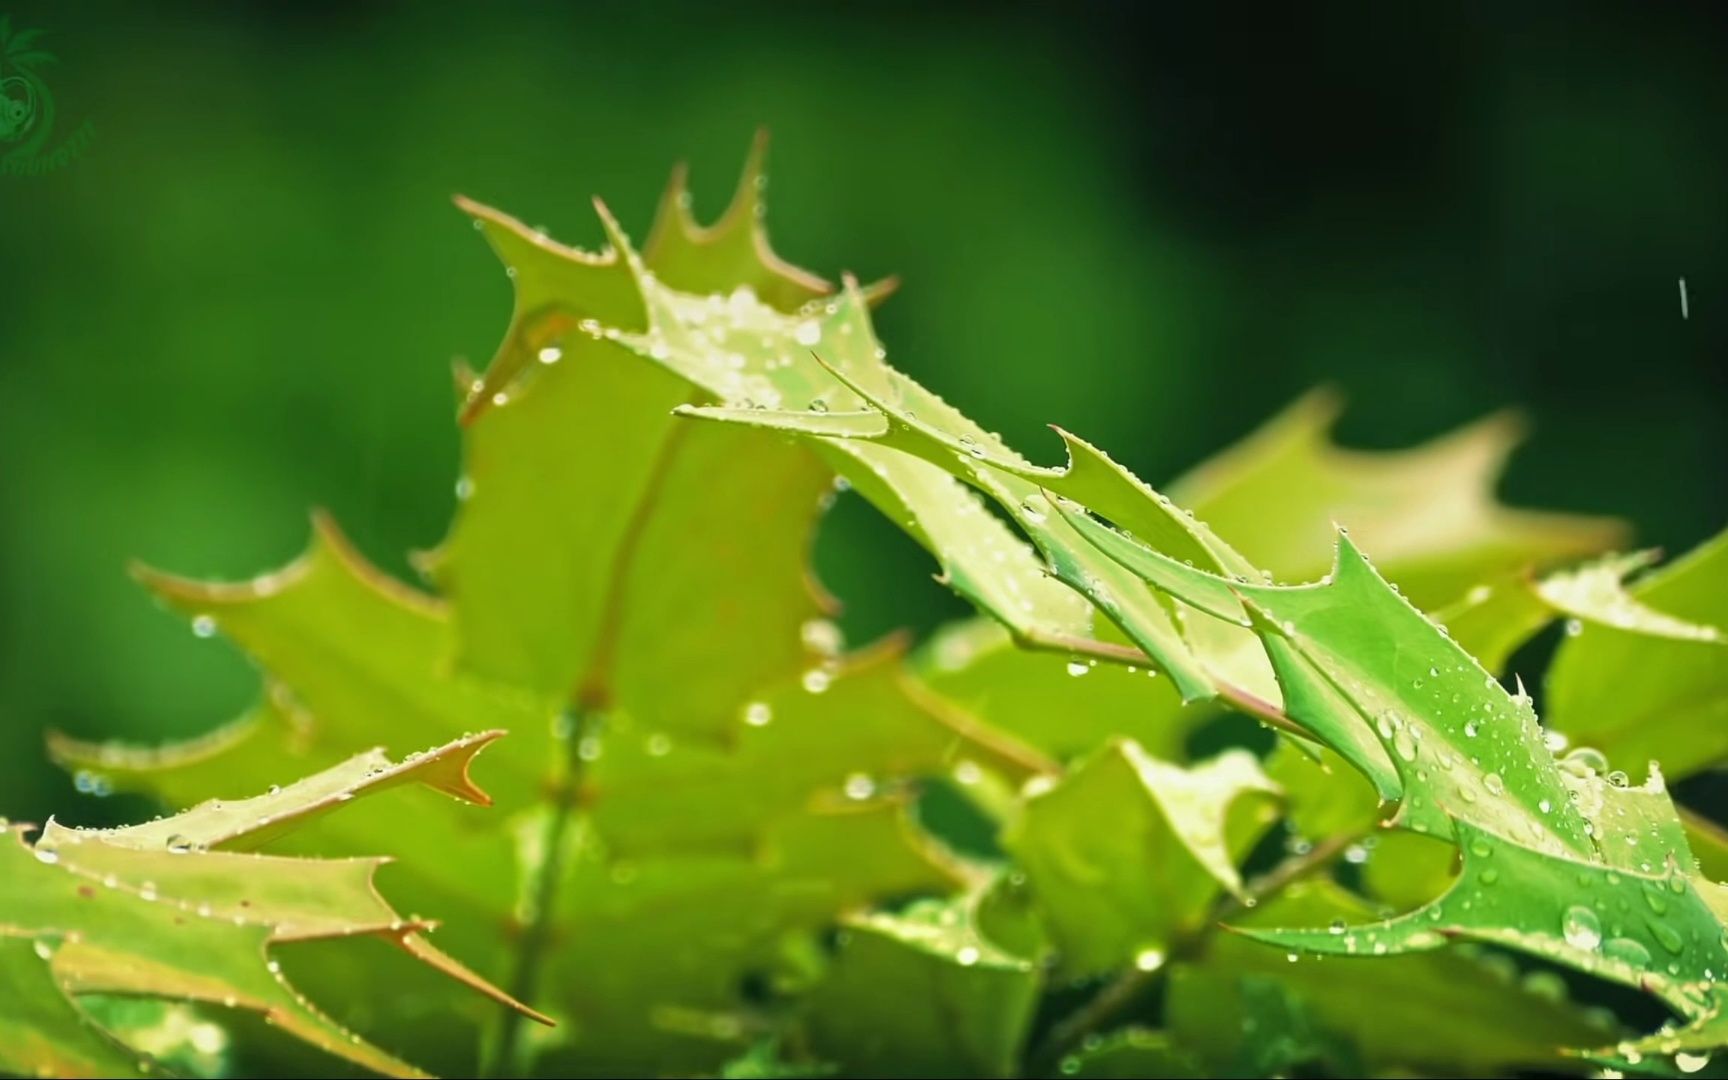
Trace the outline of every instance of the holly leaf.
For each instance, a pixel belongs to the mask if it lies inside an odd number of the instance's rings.
[[[1502,470],[1522,436],[1522,424],[1511,414],[1496,414],[1417,447],[1395,451],[1358,451],[1335,445],[1330,432],[1342,410],[1338,396],[1322,390],[1306,396],[1244,440],[1168,486],[1169,495],[1229,540],[1255,565],[1270,569],[1279,580],[1305,580],[1324,572],[1334,531],[1341,526],[1375,555],[1389,577],[1419,606],[1436,607],[1503,573],[1547,566],[1609,548],[1625,537],[1625,526],[1616,520],[1509,508],[1495,501],[1494,490]]]
[[[1201,710],[1183,707],[1178,692],[1154,668],[1102,663],[1020,648],[1000,623],[980,618],[959,621],[938,629],[920,650],[915,662],[924,685],[993,729],[1015,737],[1063,761],[1095,750],[1114,737],[1130,738],[1154,756],[1171,761],[1185,758],[1185,739],[1206,714]]]
[[[1316,930],[1244,930],[1249,936],[1282,948],[1339,955],[1373,956],[1432,950],[1457,939],[1495,944],[1539,956],[1596,976],[1650,992],[1683,1013],[1697,1018],[1712,1007],[1711,987],[1728,966],[1723,923],[1717,912],[1721,887],[1694,878],[1688,851],[1665,847],[1666,865],[1646,874],[1594,860],[1544,852],[1461,822],[1457,824],[1464,865],[1453,889],[1430,904],[1394,919]]]
[[[1346,927],[1372,918],[1370,904],[1327,879],[1298,882],[1278,896],[1231,919],[1245,934],[1223,934],[1210,938],[1199,955],[1172,967],[1167,1009],[1172,1036],[1215,1069],[1234,1075],[1245,1043],[1252,1044],[1268,1019],[1247,988],[1256,981],[1278,987],[1310,1016],[1312,1024],[1351,1047],[1359,1061],[1351,1073],[1411,1070],[1438,1075],[1484,1075],[1563,1066],[1563,1047],[1601,1045],[1618,1035],[1611,1019],[1572,1000],[1552,976],[1519,978],[1508,965],[1470,946],[1357,960],[1304,956],[1268,947],[1246,935],[1261,928],[1316,924],[1332,939],[1331,926]],[[1449,1038],[1432,1038],[1436,1019],[1444,1018]]]
[[[52,937],[39,937],[0,929],[0,1070],[10,1074],[56,1077],[147,1077],[155,1074],[151,1063],[102,1030],[63,989],[52,969],[55,945]]]
[[[1581,624],[1562,644],[1547,677],[1547,705],[1551,722],[1576,742],[1589,745],[1630,766],[1657,759],[1671,777],[1681,778],[1718,763],[1728,754],[1728,651],[1719,628],[1728,627],[1728,533],[1722,533],[1682,558],[1634,583],[1615,607],[1625,613],[1623,621],[1599,620]],[[1668,628],[1667,634],[1653,634],[1651,625]]]
[[[811,997],[806,1025],[817,1056],[842,1063],[842,1076],[906,1075],[1007,1077],[1016,1073],[1019,1052],[1030,1026],[1041,979],[1033,962],[1000,947],[980,932],[976,922],[977,894],[949,902],[922,901],[897,914],[877,912],[847,920],[832,970]]]
[[[1635,635],[1703,642],[1722,641],[1722,632],[1716,627],[1680,619],[1640,602],[1626,586],[1627,577],[1651,565],[1658,553],[1648,551],[1612,555],[1535,579],[1523,571],[1473,586],[1459,599],[1433,613],[1435,617],[1464,648],[1490,670],[1501,671],[1512,652],[1556,617],[1568,617],[1568,631],[1575,635],[1589,625],[1599,625]]]
[[[1340,534],[1334,570],[1319,584],[1304,586],[1232,585],[1228,601],[1218,597],[1223,581],[1169,559],[1077,511],[1066,509],[1077,529],[1157,585],[1230,618],[1239,610],[1260,636],[1281,684],[1287,714],[1367,775],[1385,801],[1400,801],[1398,824],[1448,837],[1454,814],[1524,836],[1549,849],[1583,852],[1590,848],[1584,820],[1569,800],[1559,771],[1546,750],[1527,696],[1514,696],[1382,578],[1346,534]]]
[[[139,1074],[150,1070],[77,1006],[79,994],[120,994],[199,1002],[255,1012],[295,1039],[367,1069],[393,1076],[422,1076],[418,1069],[339,1026],[288,985],[271,954],[277,945],[314,940],[380,936],[413,957],[489,998],[543,1020],[426,940],[433,924],[399,915],[378,893],[372,879],[386,858],[321,859],[233,853],[218,848],[245,848],[371,792],[415,781],[469,801],[488,801],[467,776],[468,761],[500,733],[492,732],[397,763],[370,754],[269,794],[233,803],[207,803],[170,818],[118,829],[76,830],[50,823],[33,846],[25,843],[25,828],[12,827],[0,846],[0,939],[13,995],[32,994],[0,1017],[0,1026],[16,1025],[19,1037],[0,1042],[0,1065],[31,1075]]]
[[[1204,924],[1214,900],[1225,891],[1240,896],[1243,888],[1236,864],[1276,818],[1276,788],[1247,751],[1235,750],[1188,769],[1157,760],[1131,741],[1119,739],[1077,765],[1052,787],[1029,794],[1015,823],[1005,833],[1003,843],[1027,875],[1056,946],[1062,971],[1077,978],[1133,965],[1149,971],[1161,965],[1174,940]]]
[[[804,309],[817,280],[773,258],[759,230],[754,162],[729,217],[711,231],[694,228],[674,190],[643,259],[602,207],[610,250],[592,254],[558,244],[497,211],[460,201],[507,266],[517,294],[510,330],[483,377],[461,379],[464,456],[457,515],[446,541],[418,560],[434,592],[392,580],[369,565],[320,517],[309,554],[282,571],[234,585],[202,585],[147,571],[141,576],[202,633],[223,632],[268,672],[267,698],[248,720],[186,747],[151,752],[59,745],[63,760],[188,801],[242,776],[276,783],[282,770],[438,734],[507,727],[516,735],[481,766],[499,798],[500,823],[487,828],[446,809],[409,818],[394,807],[319,823],[320,842],[354,852],[395,831],[430,857],[406,860],[400,886],[414,904],[451,903],[473,918],[452,947],[564,1022],[554,1034],[530,1037],[512,1023],[495,1033],[496,1068],[594,1072],[710,1071],[754,1037],[756,986],[798,983],[802,956],[821,926],[880,897],[949,892],[977,876],[923,836],[908,812],[917,779],[969,762],[1016,780],[1054,767],[1037,749],[984,727],[907,676],[896,649],[846,656],[805,558],[837,471],[932,538],[953,581],[974,581],[981,602],[1053,633],[1085,634],[1091,617],[1083,600],[1044,576],[1029,551],[942,471],[886,449],[792,450],[770,433],[676,421],[674,406],[755,397],[804,403],[845,389],[805,355],[804,338],[826,339],[836,360],[866,373],[879,363],[864,291],[853,286]],[[427,1005],[424,996],[379,992],[377,1024],[451,1070],[474,1070],[475,1025],[490,1017]],[[385,984],[388,973],[354,970],[350,982]]]
[[[1708,1009],[1708,989],[1728,964],[1724,933],[1711,899],[1721,887],[1697,877],[1684,829],[1654,767],[1645,788],[1627,788],[1622,774],[1601,775],[1602,756],[1592,749],[1557,762],[1547,748],[1527,694],[1513,695],[1378,574],[1346,535],[1340,535],[1334,569],[1320,583],[1303,587],[1237,583],[1230,592],[1267,648],[1291,717],[1359,767],[1399,807],[1392,824],[1457,842],[1464,853],[1462,871],[1447,894],[1409,915],[1360,928],[1337,923],[1325,930],[1254,932],[1254,936],[1273,945],[1347,955],[1380,955],[1437,948],[1459,937],[1519,949],[1652,992],[1693,1019]],[[1234,612],[1216,596],[1219,579],[1174,561],[1070,509],[1076,527],[1150,581],[1194,603],[1213,603],[1222,618]],[[1392,781],[1352,758],[1353,744],[1340,735],[1356,728],[1373,732],[1393,766]]]

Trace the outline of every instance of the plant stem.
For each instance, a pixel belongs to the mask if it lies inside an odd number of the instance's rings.
[[[1156,663],[1143,651],[1136,647],[1117,644],[1080,636],[1033,630],[1019,635],[1019,641],[1025,647],[1041,651],[1063,652],[1079,656],[1087,656],[1113,663],[1156,668]],[[1312,740],[1312,735],[1271,703],[1244,689],[1220,679],[1215,681],[1219,699],[1238,710],[1284,732]]]
[[[1242,897],[1228,896],[1220,904],[1215,914],[1215,924],[1274,896],[1290,885],[1328,866],[1349,847],[1361,839],[1362,833],[1351,831],[1334,835],[1316,844],[1305,853],[1291,856],[1248,884]]]
[[[550,948],[559,883],[564,875],[568,842],[586,764],[579,750],[584,739],[592,736],[600,721],[599,711],[578,704],[567,709],[560,718],[567,752],[551,796],[553,804],[542,839],[539,863],[533,869],[527,924],[523,929],[509,986],[510,995],[521,1001],[531,1001],[536,996],[543,959]],[[520,1012],[507,1009],[500,1013],[499,1024],[482,1055],[480,1076],[491,1078],[528,1075],[531,1065]]]

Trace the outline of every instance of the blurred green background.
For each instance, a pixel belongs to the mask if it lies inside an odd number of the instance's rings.
[[[1504,487],[1519,502],[1631,517],[1643,541],[1679,551],[1723,525],[1728,287],[1728,10],[1710,5],[1333,5],[1294,11],[1024,5],[776,9],[750,4],[549,7],[343,4],[78,6],[25,1],[0,7],[60,59],[44,72],[67,126],[90,119],[96,140],[68,169],[0,182],[0,815],[96,822],[111,813],[42,762],[42,729],[153,740],[205,730],[247,704],[255,678],[235,653],[154,608],[124,574],[129,558],[192,575],[242,577],[290,559],[306,540],[308,506],[329,506],[369,556],[405,575],[407,550],[437,542],[452,507],[457,450],[448,362],[489,357],[509,314],[508,281],[448,198],[466,192],[580,244],[600,241],[587,196],[601,193],[640,239],[671,163],[690,160],[701,213],[719,212],[755,126],[773,130],[772,224],[783,253],[822,272],[904,276],[879,325],[895,362],[1038,459],[1058,455],[1047,421],[1077,430],[1155,482],[1172,478],[1320,381],[1347,392],[1346,442],[1401,446],[1506,404],[1525,408],[1535,426]],[[855,640],[958,613],[921,553],[855,501],[842,501],[820,538],[819,562]]]

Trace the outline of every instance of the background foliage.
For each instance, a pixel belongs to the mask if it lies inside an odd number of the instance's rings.
[[[483,79],[449,79],[452,27],[348,20],[328,51],[254,64],[245,49],[259,25],[194,26],[186,53],[146,33],[124,54],[113,37],[142,16],[116,13],[110,28],[88,28],[95,92],[67,74],[66,100],[102,113],[121,74],[161,92],[114,106],[137,125],[103,130],[115,160],[29,189],[32,214],[8,215],[19,318],[6,321],[7,559],[7,761],[34,764],[43,720],[77,732],[151,737],[200,731],[244,702],[251,679],[238,659],[213,679],[211,649],[138,602],[109,570],[129,554],[198,574],[238,577],[291,551],[308,503],[330,504],[366,552],[400,573],[397,551],[434,543],[449,507],[448,385],[440,362],[454,343],[484,358],[503,310],[495,278],[442,202],[451,187],[482,195],[578,241],[596,240],[579,196],[601,189],[629,221],[643,221],[663,161],[696,146],[699,208],[711,212],[741,138],[716,134],[764,118],[780,132],[775,221],[791,255],[820,267],[829,244],[867,276],[898,268],[919,286],[884,311],[880,327],[901,365],[1020,447],[1054,449],[1035,425],[1050,418],[1082,430],[1147,476],[1163,480],[1318,378],[1333,378],[1356,398],[1345,436],[1372,445],[1411,441],[1513,398],[1528,402],[1545,435],[1509,484],[1545,504],[1623,512],[1647,527],[1643,537],[1684,548],[1720,521],[1720,378],[1704,364],[1723,344],[1707,299],[1720,276],[1722,161],[1692,129],[1722,86],[1690,57],[1679,27],[1641,26],[1595,87],[1556,96],[1530,28],[1499,23],[1429,41],[1490,60],[1407,101],[1383,93],[1350,114],[1381,162],[1315,128],[1304,167],[1270,129],[1290,103],[1251,117],[1197,71],[1162,95],[1193,107],[1185,122],[1160,96],[1139,107],[1133,140],[1099,107],[1120,77],[1088,61],[1102,18],[1061,27],[1075,59],[1052,54],[1027,15],[995,28],[1004,50],[978,52],[973,22],[941,20],[924,40],[831,42],[838,27],[768,49],[752,28],[727,26],[687,63],[638,68],[656,27],[606,25],[610,48],[587,67],[558,63],[549,16],[463,29]],[[928,562],[846,502],[824,526],[819,559],[856,642],[896,625],[926,626],[957,609],[935,587],[917,589]],[[173,139],[148,140],[152,111],[184,91],[159,73],[184,68],[207,80],[213,55],[256,92],[185,96]],[[74,804],[34,767],[5,788],[14,817]],[[880,54],[900,55],[917,76],[871,98],[872,134],[859,94]],[[1611,94],[1627,56],[1644,58],[1675,93]],[[1454,124],[1444,161],[1424,161],[1406,124],[1433,116]],[[1627,41],[1627,27],[1583,19],[1568,41]],[[326,41],[314,16],[278,15],[267,30]],[[1029,70],[1050,72],[1049,93],[988,94]],[[1322,71],[1347,85],[1375,68],[1354,53]],[[1218,163],[1255,154],[1258,189]],[[1681,322],[1673,277],[1688,276],[1694,317]],[[771,77],[784,64],[802,73],[797,96]],[[1326,80],[1306,95],[1336,123]],[[174,147],[196,162],[197,182],[175,172]],[[680,108],[712,83],[738,92]],[[1631,356],[1665,374],[1623,377]],[[85,821],[113,816],[112,804],[88,803]],[[942,41],[943,65],[915,62]],[[1244,152],[1240,128],[1265,134]],[[1624,143],[1670,140],[1646,154]],[[1208,109],[1233,122],[1195,124]]]
[[[0,812],[37,815],[72,794],[31,765],[40,725],[148,736],[196,732],[248,700],[249,674],[144,601],[122,572],[130,557],[199,574],[242,576],[297,549],[308,505],[325,505],[386,569],[442,534],[457,444],[446,417],[450,355],[488,356],[509,299],[491,256],[453,224],[452,191],[488,200],[577,243],[600,239],[584,197],[603,192],[626,223],[645,222],[670,160],[691,160],[699,211],[717,212],[754,125],[775,130],[775,219],[787,255],[822,272],[901,273],[912,287],[879,315],[899,365],[1041,460],[1054,450],[1045,422],[1080,430],[1154,483],[1170,479],[1322,380],[1350,396],[1343,434],[1362,445],[1403,445],[1510,403],[1526,409],[1540,435],[1513,463],[1509,492],[1553,506],[1627,515],[1645,541],[1682,551],[1720,524],[1724,381],[1728,144],[1715,131],[1728,106],[1720,12],[1709,6],[1462,5],[1413,17],[1350,4],[1312,17],[1166,11],[1134,27],[1104,9],[878,10],[870,21],[814,11],[789,20],[749,4],[560,13],[515,6],[464,18],[417,6],[279,5],[230,10],[147,4],[58,6],[11,4],[15,24],[46,27],[61,114],[92,117],[99,139],[75,169],[0,186],[0,741]],[[923,572],[923,557],[848,498],[823,532],[821,560],[855,639],[960,610]],[[1675,278],[1688,277],[1693,318],[1680,321]],[[862,586],[881,573],[905,584],[891,593]]]

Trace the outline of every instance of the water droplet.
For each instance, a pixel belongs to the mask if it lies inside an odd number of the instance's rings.
[[[199,614],[193,618],[191,625],[195,636],[202,639],[213,637],[217,633],[218,627],[215,618],[207,614]]]
[[[1136,969],[1142,972],[1151,972],[1160,969],[1166,961],[1166,954],[1161,950],[1153,948],[1141,949],[1136,955],[1134,962]]]
[[[1347,924],[1344,919],[1339,918],[1331,921],[1328,928],[1330,933],[1334,935],[1342,935],[1346,933],[1348,928]]]
[[[1505,791],[1505,783],[1498,773],[1490,772],[1483,777],[1483,787],[1491,794],[1497,796],[1503,795]]]
[[[459,501],[464,501],[470,498],[474,491],[474,484],[471,478],[464,476],[457,480],[454,488],[455,496]]]
[[[1624,788],[1629,786],[1629,776],[1623,771],[1615,770],[1607,773],[1605,779],[1611,785],[1618,788]]]
[[[1587,780],[1606,770],[1607,762],[1601,752],[1586,746],[1573,749],[1558,760],[1558,767],[1573,777]],[[1573,799],[1577,800],[1577,792],[1573,791]]]
[[[166,844],[168,852],[176,854],[185,854],[194,851],[194,843],[187,837],[181,834],[174,834],[167,837]]]
[[[1072,659],[1067,663],[1066,668],[1068,675],[1075,677],[1080,677],[1089,673],[1091,669],[1090,665],[1084,661],[1077,659]]]
[[[80,792],[99,797],[106,797],[113,793],[112,782],[104,775],[85,769],[80,769],[75,773],[74,780],[75,788]]]
[[[799,344],[807,347],[819,344],[821,340],[821,327],[815,320],[809,319],[799,323],[794,332],[795,339]]]
[[[980,952],[975,946],[964,946],[958,950],[954,957],[961,966],[971,966],[977,963],[980,958]]]
[[[1475,738],[1479,734],[1480,726],[1476,721],[1472,720],[1465,723],[1463,731],[1466,738]]]
[[[772,708],[765,703],[756,702],[748,705],[745,710],[744,715],[745,722],[749,725],[755,727],[766,727],[772,720]]]
[[[828,619],[817,618],[804,621],[800,628],[801,640],[805,647],[815,653],[829,657],[837,656],[843,650],[844,642],[842,631],[836,623]]]
[[[801,680],[801,684],[804,690],[812,694],[821,694],[829,688],[832,678],[829,672],[821,668],[813,668],[804,673]]]
[[[662,733],[657,733],[650,736],[646,744],[648,754],[655,757],[665,757],[672,749],[672,742],[669,736]]]
[[[860,801],[868,799],[876,793],[876,785],[874,781],[869,775],[862,773],[853,773],[845,779],[843,789],[846,797],[856,801]]]
[[[1573,905],[1566,910],[1562,922],[1562,933],[1566,942],[1573,947],[1586,950],[1595,950],[1602,944],[1602,936],[1599,918],[1593,910],[1581,905]]]
[[[1650,964],[1651,958],[1647,949],[1638,941],[1623,937],[1612,937],[1603,945],[1602,950],[1604,956],[1627,964],[1636,968],[1645,968]]]
[[[1414,762],[1417,756],[1417,748],[1416,741],[1409,728],[1405,728],[1397,732],[1393,739],[1394,750],[1400,758],[1406,762]]]
[[[1575,637],[1582,633],[1583,629],[1583,625],[1582,621],[1576,618],[1571,618],[1566,621],[1564,625],[1564,629],[1567,636]]]
[[[50,865],[56,864],[59,860],[59,855],[52,847],[44,847],[39,845],[32,850],[35,857],[39,862]]]
[[[562,349],[555,346],[551,346],[540,349],[537,354],[537,358],[541,364],[549,365],[558,362],[562,357]]]
[[[53,947],[47,940],[38,939],[33,942],[33,950],[38,957],[43,960],[51,960],[53,953]]]
[[[1671,953],[1680,954],[1684,948],[1684,941],[1680,933],[1664,921],[1652,919],[1647,921],[1647,925],[1651,933],[1663,947]]]
[[[1674,1066],[1678,1071],[1688,1074],[1699,1072],[1711,1062],[1711,1055],[1707,1053],[1694,1053],[1685,1051],[1675,1052],[1673,1058]]]

